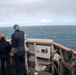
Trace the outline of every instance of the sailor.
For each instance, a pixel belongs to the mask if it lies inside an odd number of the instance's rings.
[[[15,24],[13,27],[14,32],[11,36],[11,43],[12,47],[11,52],[14,52],[13,55],[16,69],[16,75],[21,75],[21,70],[23,73],[23,75],[27,75],[27,72],[25,62],[25,53],[24,40],[24,33],[21,29],[20,31],[19,25]]]
[[[11,75],[11,71],[10,62],[10,54],[9,54],[11,50],[11,46],[10,43],[5,40],[5,34],[1,34],[0,37],[0,54],[1,66],[1,75],[6,75],[6,72],[7,70],[7,75]],[[6,64],[6,71],[5,70],[5,62]]]

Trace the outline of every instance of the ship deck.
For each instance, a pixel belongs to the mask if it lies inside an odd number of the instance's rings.
[[[38,75],[53,75],[51,73],[43,71],[40,71],[39,70]],[[30,75],[34,75],[35,71],[36,73],[37,71],[36,72],[33,68],[30,73],[27,74]]]
[[[29,67],[30,72],[28,73],[28,75],[36,75],[34,74],[36,72],[38,73],[38,75],[53,75],[53,74],[51,74],[50,72],[47,72],[47,71],[37,71],[34,68]],[[14,64],[11,64],[11,72],[12,72],[12,75],[16,75],[15,65]],[[1,71],[0,71],[0,75],[1,75]],[[23,75],[22,73],[21,75]],[[0,69],[1,70],[1,69]],[[7,74],[6,74],[7,75]]]
[[[39,75],[54,75],[49,72],[43,71],[36,71],[35,69],[31,68],[30,69],[30,73],[29,71],[28,75],[36,75],[33,73],[37,72],[38,74]],[[15,68],[13,66],[12,71],[12,75],[16,75]],[[22,73],[22,75],[23,75],[23,74]]]

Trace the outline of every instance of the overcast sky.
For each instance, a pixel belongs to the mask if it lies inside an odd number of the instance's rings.
[[[19,24],[21,26],[37,25],[76,25],[76,0],[0,0],[0,26],[13,26],[15,24]]]

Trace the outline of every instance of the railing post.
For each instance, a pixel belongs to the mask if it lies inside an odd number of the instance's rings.
[[[34,47],[35,57],[35,70],[38,66],[38,62],[36,56],[36,43],[34,43]]]
[[[54,75],[55,72],[53,64],[53,60],[54,50],[54,46],[55,45],[51,44],[51,49],[52,49],[51,53],[52,59],[52,74]]]
[[[63,59],[62,49],[60,48],[61,59],[60,64],[60,70],[59,70],[61,75],[63,75],[63,67],[62,63]]]

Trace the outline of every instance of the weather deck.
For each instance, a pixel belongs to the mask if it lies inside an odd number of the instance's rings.
[[[30,73],[29,71],[28,75],[34,75],[35,72],[38,72],[38,75],[54,75],[50,73],[51,72],[41,71],[36,71],[35,69],[31,68],[30,69]],[[16,75],[15,69],[13,65],[12,70],[12,75]],[[23,75],[23,74],[22,73],[22,75]]]
[[[39,71],[38,74],[39,75],[53,75],[51,73],[43,71]],[[36,71],[35,70],[31,70],[31,72],[27,75],[34,75],[34,74]]]

